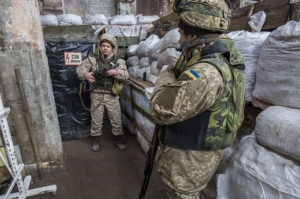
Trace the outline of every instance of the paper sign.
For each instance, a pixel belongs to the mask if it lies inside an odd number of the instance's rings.
[[[64,57],[65,65],[80,65],[82,62],[82,53],[80,52],[64,52]]]

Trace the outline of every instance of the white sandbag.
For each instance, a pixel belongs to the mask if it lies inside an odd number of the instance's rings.
[[[128,132],[135,135],[136,133],[136,128],[131,121],[132,120],[130,120],[123,114],[121,114],[122,125],[125,127]]]
[[[149,58],[151,62],[153,61],[157,61],[160,54],[160,50],[162,43],[162,39],[159,39],[158,43],[157,41],[155,45],[153,45],[151,49],[150,48],[148,55],[149,53]]]
[[[156,15],[148,16],[144,16],[141,14],[136,16],[137,20],[137,23],[140,24],[150,24],[154,21],[160,18]]]
[[[159,37],[156,35],[152,34],[144,41],[140,42],[137,50],[137,55],[140,57],[148,57],[149,55],[149,50],[153,48],[156,44],[156,43],[160,41]]]
[[[148,81],[154,84],[155,84],[158,77],[158,76],[150,73],[149,76]]]
[[[246,101],[250,102],[251,100],[252,102],[252,94],[255,86],[257,63],[259,56],[263,43],[270,33],[271,32],[257,32],[239,31],[236,31],[228,33],[228,36],[232,39],[233,39],[236,49],[238,49],[242,54],[244,58],[245,67],[246,83]]]
[[[138,55],[137,54],[137,50],[139,45],[137,44],[133,45],[128,46],[127,51],[128,58],[129,57]]]
[[[254,132],[256,135],[258,141],[262,144],[280,153],[287,155],[296,159],[300,161],[300,109],[295,109],[278,106],[271,106],[263,111],[257,116],[256,120],[256,124]]]
[[[150,139],[151,138],[153,137],[153,133],[155,128],[155,124],[152,122],[146,117],[141,114],[138,110],[134,108],[134,118],[140,128],[142,128],[147,135],[148,135]]]
[[[43,15],[39,16],[41,17],[41,25],[44,26],[58,26],[58,21],[56,16],[51,14],[47,14],[49,15]]]
[[[160,54],[158,59],[157,62],[157,68],[160,69],[161,69],[163,65],[175,65],[181,53],[181,52],[178,51],[174,48],[168,48]]]
[[[129,116],[133,117],[133,109],[132,104],[131,102],[127,100],[122,97],[118,98],[120,99],[120,105],[123,109]]]
[[[131,66],[139,65],[140,61],[139,57],[137,56],[130,56],[132,57],[128,57],[128,60],[127,58],[126,63],[128,67]]]
[[[150,65],[149,61],[149,57],[141,57],[140,59],[139,66],[140,64],[140,68],[148,67]]]
[[[121,93],[127,97],[130,98],[131,94],[131,89],[129,85],[125,84],[123,84],[122,88]]]
[[[162,43],[160,51],[161,52],[165,51],[168,48],[180,48],[180,43],[179,45],[178,41],[180,37],[180,33],[178,32],[178,28],[174,28],[176,29],[173,29],[166,33],[162,39]]]
[[[292,161],[285,156],[282,156],[274,151],[273,151],[258,144],[253,134],[242,138],[235,151],[230,158],[230,165],[224,174],[219,174],[217,178],[217,194],[219,199],[294,199],[299,199],[300,193],[300,163]]]
[[[152,61],[150,67],[150,74],[152,74],[158,76],[160,73],[161,69],[157,69],[157,61]]]
[[[128,14],[130,15],[116,15],[114,16],[110,19],[109,24],[114,25],[135,25],[137,23],[137,19],[136,18],[133,14]]]
[[[161,73],[169,67],[169,65],[163,65],[163,66],[160,71],[160,73]]]
[[[82,20],[80,16],[72,14],[60,14],[62,15],[58,15],[57,18],[59,26],[63,26],[78,25],[82,25]]]
[[[83,24],[96,25],[107,25],[108,23],[108,19],[106,18],[107,17],[101,14],[89,15],[88,14],[86,15],[82,18],[83,22]]]
[[[147,30],[149,30],[154,25],[150,25],[146,24],[148,25],[133,25],[129,26],[111,25],[106,25],[105,28],[107,34],[111,34],[116,36],[119,37],[136,37],[140,36],[140,41],[142,41],[146,39],[147,37]]]
[[[149,78],[150,72],[150,66],[142,68],[140,68],[138,69],[137,73],[137,77],[142,78],[143,80],[144,72],[146,72],[146,80],[150,79]]]
[[[138,130],[136,127],[136,134],[135,132],[137,139],[138,143],[140,144],[141,148],[144,152],[146,154],[149,148],[149,143]]]
[[[293,108],[300,108],[300,69],[299,59],[300,55],[300,22],[291,21],[273,31],[265,41],[259,57],[256,75],[256,82],[253,97],[258,99],[275,105]]]
[[[136,66],[131,66],[127,68],[129,74],[134,77],[137,77],[137,73],[140,67],[139,65],[134,65]]]

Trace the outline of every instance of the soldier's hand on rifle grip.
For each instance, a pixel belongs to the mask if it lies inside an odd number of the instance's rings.
[[[118,72],[114,69],[110,69],[106,71],[105,74],[107,76],[115,76],[117,73]]]
[[[93,72],[89,72],[85,74],[84,75],[85,79],[90,82],[92,83],[96,80],[95,79],[92,74],[93,74]]]

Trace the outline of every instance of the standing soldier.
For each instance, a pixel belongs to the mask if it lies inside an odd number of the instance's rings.
[[[150,100],[150,110],[155,123],[161,125],[159,139],[163,146],[158,157],[158,172],[161,176],[166,186],[169,199],[198,199],[201,191],[206,187],[208,182],[212,177],[223,155],[223,151],[233,143],[238,129],[243,121],[243,114],[245,99],[245,78],[243,58],[240,52],[235,49],[233,41],[224,33],[228,27],[231,15],[230,5],[223,0],[187,0],[183,1],[175,0],[173,10],[180,14],[179,29],[180,37],[179,42],[183,51],[175,66],[170,65],[158,78]]]
[[[122,59],[116,60],[117,45],[117,41],[114,35],[104,34],[100,37],[98,44],[98,48],[95,54],[88,56],[77,69],[77,72],[79,79],[88,81],[93,84],[93,90],[91,94],[91,136],[93,136],[92,149],[94,151],[99,151],[99,143],[102,132],[102,128],[104,113],[104,109],[106,108],[112,127],[112,132],[115,138],[117,146],[121,151],[126,150],[126,146],[123,141],[123,134],[121,120],[121,111],[120,107],[119,96],[122,86],[121,80],[127,80],[129,75],[127,69],[125,60]]]

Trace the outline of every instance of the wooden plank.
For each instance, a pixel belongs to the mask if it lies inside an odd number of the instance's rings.
[[[254,4],[255,6],[253,13],[253,14],[260,11],[268,10],[279,7],[286,5],[290,3],[290,0],[263,0],[265,1],[261,1],[258,3]],[[246,7],[235,9],[232,13],[232,19],[239,18],[247,15],[249,10],[250,6],[246,6]]]
[[[288,19],[288,16],[290,5],[284,5],[286,6],[279,7],[275,9],[270,10],[266,10],[265,12],[267,17],[267,19],[262,29],[263,30],[274,29],[287,23]],[[269,17],[269,21],[268,19]]]
[[[247,16],[243,16],[245,17],[242,17],[234,19],[231,20],[230,25],[228,29],[228,31],[236,31],[240,30],[251,31],[251,27],[248,24],[248,20]]]
[[[168,24],[174,22],[178,22],[180,17],[179,16],[177,13],[172,13],[168,15],[160,18],[152,22],[152,23],[155,28],[162,27],[163,27],[163,24]]]
[[[288,20],[288,16],[290,5],[285,5],[280,7],[268,10],[265,10],[266,16],[266,21],[263,27],[262,26],[262,30],[276,29],[278,27],[285,24]],[[231,22],[228,31],[233,31],[242,30],[251,31],[251,27],[248,25],[248,21],[247,16],[244,16],[242,17],[231,20]]]
[[[43,0],[42,4],[43,2],[43,7],[49,7],[47,6],[58,7],[62,7],[63,6],[62,1],[63,0]]]

